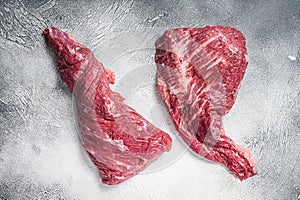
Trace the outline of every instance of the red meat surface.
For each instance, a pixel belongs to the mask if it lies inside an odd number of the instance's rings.
[[[44,30],[45,41],[50,48],[56,53],[58,62],[58,70],[63,81],[72,92],[76,100],[77,118],[82,143],[92,161],[98,169],[101,175],[103,184],[113,185],[120,183],[135,175],[144,169],[159,157],[162,153],[170,150],[172,141],[169,135],[157,128],[139,114],[132,108],[128,106],[124,103],[124,98],[118,93],[112,91],[108,85],[115,82],[115,76],[113,72],[104,69],[103,65],[96,59],[91,51],[86,47],[80,44],[73,36],[62,31],[54,27]]]
[[[238,177],[243,180],[256,174],[255,167],[256,163],[250,151],[238,145],[225,134],[222,121],[222,116],[228,113],[234,104],[240,84],[245,72],[248,62],[245,39],[241,32],[231,27],[217,26],[209,26],[202,28],[182,28],[167,30],[156,42],[156,54],[155,61],[157,65],[157,87],[169,110],[169,112],[179,132],[181,137],[195,153],[209,160],[223,164]]]

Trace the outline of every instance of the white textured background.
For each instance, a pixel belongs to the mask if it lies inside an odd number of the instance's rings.
[[[300,0],[270,1],[250,1],[218,0],[202,1],[190,0],[168,1],[76,1],[66,0],[34,1],[26,0],[10,1],[0,0],[0,199],[100,199],[145,200],[168,199],[190,200],[207,199],[244,199],[248,200],[265,199],[300,199],[300,146],[300,61]],[[103,186],[97,173],[84,158],[74,123],[71,94],[62,83],[55,69],[56,64],[52,53],[46,48],[41,34],[44,28],[52,25],[75,35],[79,41],[88,46],[105,65],[117,72],[117,83],[114,88],[127,98],[128,102],[151,121],[151,114],[139,101],[131,101],[128,88],[118,85],[121,81],[126,82],[124,70],[130,72],[136,68],[149,66],[149,73],[155,72],[154,63],[152,58],[154,43],[158,35],[168,28],[183,27],[201,27],[207,25],[229,25],[240,29],[246,37],[249,57],[250,61],[234,107],[224,120],[226,132],[238,143],[247,147],[252,151],[257,160],[259,174],[242,182],[229,173],[224,167],[200,159],[188,152],[170,166],[157,172],[138,175],[119,186],[109,187]],[[136,49],[144,56],[132,56],[136,59],[117,59]],[[151,100],[151,96],[143,95],[151,92],[151,84],[139,91],[140,95]],[[144,79],[138,79],[134,84],[134,75],[129,85],[139,85]],[[155,125],[164,128],[159,120],[152,119]],[[113,65],[114,61],[125,67]],[[125,39],[129,35],[138,38]],[[140,75],[147,76],[147,72]],[[151,50],[144,51],[145,47]]]

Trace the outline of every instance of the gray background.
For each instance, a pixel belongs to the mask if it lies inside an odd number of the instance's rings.
[[[73,1],[69,0],[32,1],[28,0],[10,1],[0,0],[0,149],[0,199],[152,199],[300,199],[300,148],[299,132],[300,128],[300,72],[299,68],[300,50],[300,0],[282,1],[236,1],[232,0],[214,1],[193,1],[189,0],[167,1]],[[182,27],[200,27],[213,24],[234,26],[243,32],[247,40],[249,63],[237,100],[232,110],[224,119],[226,133],[236,141],[250,149],[257,160],[258,175],[242,182],[229,173],[224,167],[201,160],[190,153],[185,154],[171,166],[156,172],[138,175],[119,186],[111,187],[103,186],[96,171],[84,157],[77,135],[73,117],[72,96],[62,83],[55,69],[56,64],[52,53],[46,48],[41,34],[44,28],[53,25],[75,35],[79,41],[88,46],[103,63],[110,68],[110,62],[117,55],[130,50],[153,45],[158,33],[169,28]],[[147,28],[142,37],[128,43],[122,36],[128,31],[138,30]],[[126,97],[126,91],[119,87],[119,92]],[[154,61],[150,59],[148,63],[152,66]]]

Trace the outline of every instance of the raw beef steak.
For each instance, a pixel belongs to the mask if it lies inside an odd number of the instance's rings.
[[[109,83],[113,83],[115,78],[113,72],[104,69],[103,65],[96,59],[91,51],[86,47],[82,45],[71,35],[63,32],[56,28],[52,27],[44,30],[44,34],[47,45],[56,53],[59,65],[58,70],[62,79],[72,92],[76,100],[77,117],[82,143],[90,158],[99,170],[104,184],[112,185],[120,183],[140,172],[159,157],[164,152],[170,150],[172,141],[169,135],[157,128],[141,116],[135,110],[124,103],[124,98],[119,94],[110,90]]]
[[[250,151],[234,143],[234,141],[225,135],[222,120],[222,116],[228,113],[232,107],[236,98],[238,89],[245,72],[248,61],[245,44],[245,39],[241,32],[231,27],[213,26],[208,26],[203,28],[182,28],[167,30],[156,42],[156,54],[155,61],[157,65],[157,87],[182,138],[194,152],[212,161],[222,163],[227,167],[242,180],[254,175],[257,173],[255,169],[255,161]]]

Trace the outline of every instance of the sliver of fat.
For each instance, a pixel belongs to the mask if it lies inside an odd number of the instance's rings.
[[[220,62],[224,59],[223,58],[221,55],[218,59],[217,57],[217,60],[213,62],[214,63],[210,65],[206,65],[207,69],[206,67],[206,70],[209,70],[213,67],[220,63],[222,63]],[[208,64],[211,63],[210,61]],[[215,59],[214,57],[213,61]]]
[[[143,123],[143,127],[144,131],[147,131],[147,125],[144,121]]]
[[[170,43],[173,44],[173,45],[174,46],[169,49],[166,50],[173,52],[174,51],[175,51],[174,53],[179,57],[183,57],[185,53],[186,49],[185,46],[187,45],[186,43],[189,38],[184,38],[186,37],[182,38],[181,39],[179,43],[178,41],[178,43],[174,41],[176,39],[172,39],[174,40]],[[174,38],[176,38],[175,36]]]
[[[249,59],[249,58],[247,54],[245,52],[245,59],[247,63]]]
[[[84,58],[83,57],[82,54],[78,54],[78,57],[80,60]]]
[[[132,167],[126,163],[122,162],[118,160],[115,160],[116,164],[119,165],[124,166],[127,168],[125,169],[129,169]]]
[[[222,36],[220,33],[219,34],[213,37],[212,37],[201,45],[202,47],[202,48],[206,46],[210,43],[212,42],[220,36]]]
[[[194,43],[192,44],[195,44],[199,47],[188,57],[192,58],[201,52],[203,52],[204,56],[205,55],[203,50],[204,50],[206,46],[218,38],[221,35],[216,35],[218,36],[215,36],[209,39],[205,42],[202,44],[194,40],[192,40],[190,41]],[[211,53],[207,53],[205,57],[202,57],[202,59],[206,58],[211,55]]]
[[[71,49],[69,50],[71,54],[75,54],[75,50],[73,48],[69,48]]]
[[[94,155],[96,153],[91,149],[87,149],[87,150],[90,154]]]
[[[145,158],[140,156],[136,156],[139,158],[144,161],[144,163],[148,162],[149,161]]]
[[[198,109],[196,113],[195,113],[191,119],[190,118],[188,123],[189,123],[190,126],[191,124],[197,117],[198,119],[202,110],[202,108],[204,104],[204,103],[200,106],[202,107]]]
[[[117,146],[119,149],[120,150],[124,152],[124,151],[128,151],[129,150],[127,146],[125,145],[124,144],[123,140],[113,140],[109,137],[109,138],[105,140],[107,141],[114,145],[118,145]]]
[[[181,93],[186,93],[190,84],[191,78],[193,77],[187,78],[186,76],[186,72],[188,69],[188,67],[189,63],[185,61],[184,60],[182,64],[181,64],[179,69],[177,70],[176,71],[178,75],[178,79],[179,83],[178,84],[174,84],[171,86],[171,90],[175,95]]]
[[[205,70],[206,71],[211,69],[218,64],[223,60],[223,56],[221,55],[215,54],[215,56],[210,58],[210,56],[214,53],[212,52],[208,54],[207,55],[207,56],[203,58],[199,58],[202,60],[206,58],[209,58],[205,64],[201,64],[201,66],[198,66],[200,62],[199,61],[201,60],[197,60],[198,63],[194,63],[195,67],[200,67],[202,68],[196,71],[201,72],[201,70]],[[205,74],[200,73],[200,74],[203,78]],[[191,56],[191,58],[190,61],[192,58]]]
[[[191,56],[189,57],[193,57],[196,54],[201,52],[207,45],[215,40],[220,36],[223,36],[219,34],[215,36],[210,38],[205,42],[202,44],[194,40],[189,37],[183,36],[180,41],[181,42],[177,43],[173,41],[172,43],[175,44],[173,47],[175,49],[176,53],[179,57],[183,57],[186,52],[186,48],[182,48],[184,47],[191,46],[189,45],[194,45],[198,46]]]

